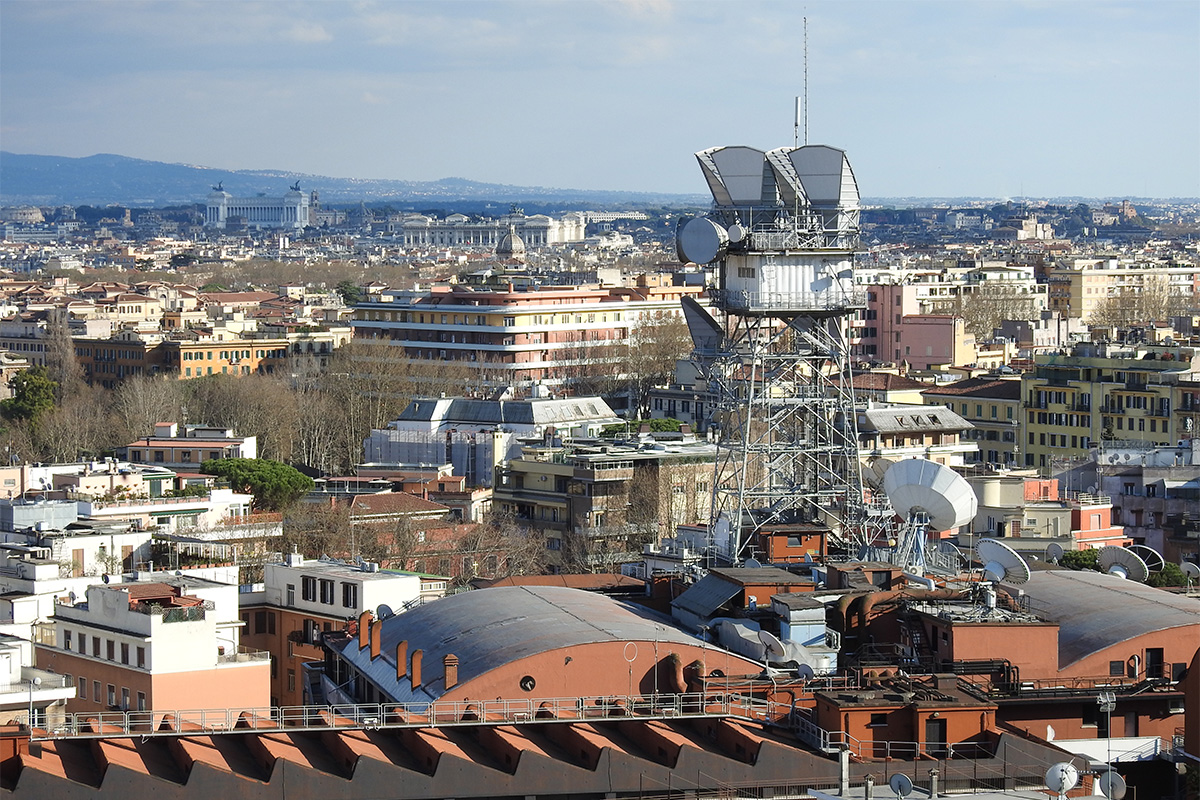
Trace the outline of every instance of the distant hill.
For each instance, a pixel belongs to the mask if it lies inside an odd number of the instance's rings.
[[[104,153],[82,158],[18,154],[0,151],[0,205],[102,205],[117,204],[136,207],[157,207],[201,202],[218,182],[234,196],[280,195],[298,180],[305,191],[318,190],[323,204],[387,201],[429,207],[445,203],[474,202],[560,204],[570,207],[669,206],[706,206],[710,201],[706,196],[582,190],[488,184],[454,177],[430,182],[392,180],[335,178],[280,170],[228,170],[192,165],[157,162]]]

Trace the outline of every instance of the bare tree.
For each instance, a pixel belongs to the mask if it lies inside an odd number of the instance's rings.
[[[636,410],[638,417],[648,417],[650,413],[649,395],[652,389],[672,382],[677,361],[688,357],[692,349],[692,341],[685,322],[677,316],[660,315],[643,319],[630,332],[623,372],[630,400],[630,410]]]
[[[1192,292],[1172,287],[1168,275],[1146,273],[1139,283],[1124,287],[1101,300],[1094,308],[1087,320],[1092,325],[1115,327],[1126,327],[1144,325],[1176,315],[1189,313],[1197,303],[1197,296]]]
[[[151,434],[157,422],[182,422],[182,411],[184,396],[183,383],[168,376],[152,376],[140,375],[126,378],[114,389],[110,398],[113,411],[122,431],[121,438],[128,442]]]

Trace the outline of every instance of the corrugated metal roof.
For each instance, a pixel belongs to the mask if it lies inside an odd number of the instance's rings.
[[[372,662],[367,648],[360,651],[353,636],[342,649],[343,656],[397,702],[427,702],[444,694],[443,658],[452,653],[458,657],[460,685],[501,666],[543,652],[607,641],[653,641],[696,645],[700,642],[649,611],[596,593],[559,587],[524,587],[487,588],[449,596],[382,621],[381,655]],[[396,678],[396,646],[407,640],[409,657],[417,649],[422,650],[425,682],[414,692],[409,681]]]
[[[709,616],[741,591],[741,586],[713,574],[707,574],[672,601],[672,605],[703,618]]]
[[[1037,613],[1059,624],[1059,669],[1064,668],[1100,650],[1150,632],[1182,627],[1200,628],[1200,601],[1106,574],[1091,571],[1049,570],[1034,572],[1030,580],[1021,587],[1030,598]]]

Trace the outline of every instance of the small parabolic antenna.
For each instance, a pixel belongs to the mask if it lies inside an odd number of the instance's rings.
[[[1064,554],[1062,546],[1057,543],[1050,543],[1045,550],[1045,557],[1048,562],[1056,564],[1060,562]]]
[[[1079,784],[1079,774],[1077,768],[1069,762],[1059,762],[1050,766],[1045,775],[1045,785],[1061,797]]]
[[[908,776],[902,773],[894,773],[889,780],[889,786],[898,798],[903,798],[908,796],[913,790],[913,782]]]
[[[1110,769],[1101,773],[1097,778],[1097,789],[1103,796],[1112,800],[1122,800],[1125,796],[1127,792],[1127,786],[1125,780],[1117,773]]]
[[[976,543],[976,553],[983,566],[983,576],[985,580],[998,583],[1025,584],[1031,577],[1029,566],[1021,556],[1009,546],[995,539],[983,538]]]
[[[391,607],[387,604],[380,604],[377,609],[376,614],[376,618],[379,620],[384,620],[393,616],[395,613]]]
[[[1144,545],[1131,545],[1127,549],[1134,553],[1142,559],[1151,573],[1161,572],[1165,567],[1165,559],[1159,552],[1148,546]]]
[[[1146,562],[1138,555],[1127,548],[1115,546],[1105,546],[1100,550],[1098,561],[1101,571],[1114,576],[1139,582],[1144,582],[1148,579],[1150,572]]]
[[[816,675],[815,671],[812,666],[805,664],[799,664],[796,668],[796,673],[798,679],[807,680],[813,679]]]
[[[744,563],[744,567],[754,569],[761,568],[762,566],[761,562],[754,558],[748,558]]]
[[[1199,578],[1200,578],[1200,565],[1193,562],[1183,561],[1180,565],[1181,570],[1188,579],[1189,584]]]
[[[889,466],[883,477],[883,489],[895,511],[906,519],[917,513],[926,513],[929,518],[929,524],[934,530],[942,531],[955,529],[971,521],[977,513],[977,499],[969,484],[949,467],[924,459],[906,459]]]
[[[786,651],[780,639],[768,631],[760,630],[757,635],[760,642],[765,646],[767,659],[765,660],[778,662],[784,660],[786,656]]]

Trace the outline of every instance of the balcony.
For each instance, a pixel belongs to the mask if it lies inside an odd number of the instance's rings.
[[[217,658],[217,664],[244,663],[270,661],[270,653],[266,651],[256,650],[239,645],[236,652],[228,653],[220,653]]]

